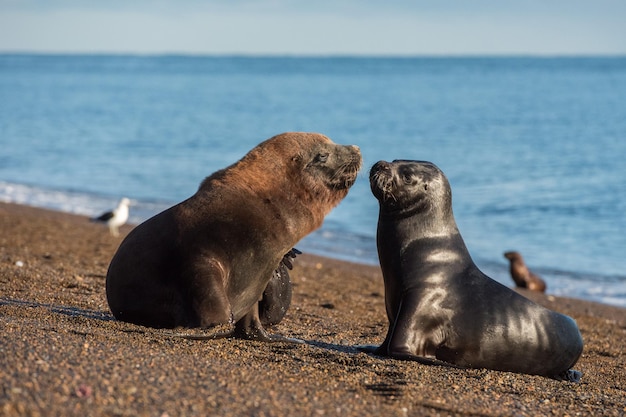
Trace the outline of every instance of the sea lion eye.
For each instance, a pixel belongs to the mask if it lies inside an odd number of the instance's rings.
[[[327,153],[321,153],[316,156],[316,162],[319,162],[324,163],[327,161],[329,154]]]
[[[404,173],[402,177],[404,183],[408,184],[412,183],[412,175],[409,173]]]

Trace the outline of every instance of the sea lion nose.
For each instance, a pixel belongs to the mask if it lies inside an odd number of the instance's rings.
[[[370,173],[373,174],[382,171],[390,171],[390,166],[389,162],[381,160],[381,161],[376,162],[372,167]]]
[[[361,155],[360,148],[356,145],[346,145],[347,150],[352,153],[361,157]]]

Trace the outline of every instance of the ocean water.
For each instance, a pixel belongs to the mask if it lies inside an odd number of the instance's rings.
[[[413,159],[434,161],[446,174],[452,186],[454,212],[460,230],[476,264],[492,278],[512,286],[504,251],[519,250],[529,266],[547,281],[549,293],[626,306],[626,57],[491,58],[213,57],[191,56],[0,55],[0,200],[89,215],[113,208],[122,195],[135,200],[130,219],[136,224],[193,194],[205,176],[238,160],[260,141],[285,131],[314,131],[326,134],[338,143],[360,145],[364,159],[363,172],[345,200],[327,218],[323,227],[297,244],[301,250],[363,263],[377,264],[375,237],[378,208],[367,181],[368,170],[377,160]]]

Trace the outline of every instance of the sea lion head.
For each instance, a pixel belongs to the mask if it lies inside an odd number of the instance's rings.
[[[451,214],[451,195],[450,186],[444,174],[435,164],[426,161],[394,160],[393,162],[379,161],[370,169],[370,186],[373,194],[379,202],[381,213],[394,216],[404,217],[423,212],[437,211],[444,215]]]
[[[269,195],[274,198],[279,195],[292,206],[294,214],[300,207],[307,213],[305,217],[309,220],[304,222],[297,228],[300,233],[306,234],[321,226],[324,218],[347,194],[350,188],[355,182],[362,163],[361,153],[356,145],[338,145],[324,135],[318,133],[288,132],[273,137],[262,143],[248,155],[258,153],[265,168],[268,175],[258,175],[256,181],[264,177],[268,182]]]
[[[359,148],[354,145],[342,145],[336,144],[327,137],[317,133],[289,132],[272,137],[257,147],[264,155],[264,159],[273,158],[276,167],[285,173],[288,180],[300,184],[317,198],[321,197],[325,194],[339,194],[341,200],[356,180],[362,161]]]
[[[522,260],[522,258],[520,254],[518,252],[514,251],[508,251],[504,253],[504,257],[511,261],[517,261]]]
[[[362,163],[362,158],[359,148],[354,145],[341,145],[333,143],[329,138],[323,135],[314,133],[287,133],[274,139],[281,144],[281,146],[290,148],[286,152],[290,157],[286,167],[288,179],[299,184],[298,198],[306,202],[313,210],[317,209],[318,215],[323,217],[345,197],[349,189],[355,182]]]
[[[290,201],[295,208],[305,206],[312,217],[310,225],[314,229],[320,226],[324,217],[346,196],[349,189],[355,182],[362,163],[361,153],[356,145],[338,145],[327,137],[319,133],[290,132],[277,135],[260,143],[234,165],[207,178],[201,188],[217,182],[233,187],[237,187],[268,201]]]

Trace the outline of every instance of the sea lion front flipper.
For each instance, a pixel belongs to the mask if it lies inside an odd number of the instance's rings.
[[[265,330],[259,318],[258,307],[256,304],[245,316],[235,323],[235,328],[232,336],[237,338],[267,342],[280,342],[303,343],[303,342],[297,339],[288,338],[280,335],[271,335]]]
[[[363,344],[365,345],[355,345],[354,348],[361,352],[368,354],[374,354],[372,355],[382,356],[377,353],[378,349],[379,349],[379,345]]]
[[[392,336],[393,331],[393,327],[391,324],[388,328],[386,336],[384,342],[380,345],[359,345],[355,346],[359,351],[377,356],[386,357],[390,356],[388,350],[389,342]]]
[[[292,248],[290,251],[285,254],[281,262],[281,266],[286,266],[289,270],[293,269],[293,265],[291,260],[296,258],[296,256],[302,254],[302,252],[296,248]]]
[[[570,369],[570,370],[565,371],[555,377],[554,379],[562,381],[564,381],[576,383],[580,382],[580,381],[582,377],[582,372]]]
[[[400,303],[399,308],[388,337],[387,354],[391,357],[400,359],[435,358],[435,350],[438,345],[437,341],[433,339],[438,327],[438,322],[435,312],[429,311],[428,312],[420,310],[421,297],[417,292],[407,291],[404,295]]]
[[[226,290],[229,273],[229,269],[228,262],[224,262],[217,258],[213,257],[209,254],[204,256],[202,254],[190,262],[196,268],[190,268],[189,277],[185,277],[185,281],[189,283],[190,291],[192,295],[191,305],[195,316],[190,323],[186,323],[187,327],[199,327],[207,329],[226,324],[232,326],[234,321],[232,313],[232,308]],[[209,260],[204,261],[205,257]]]
[[[292,259],[302,252],[293,247],[289,252],[285,254],[278,267],[273,273],[271,278],[265,289],[261,300],[259,303],[259,318],[264,327],[278,324],[284,317],[290,305],[292,296],[292,285],[290,279],[288,270],[293,269]]]

